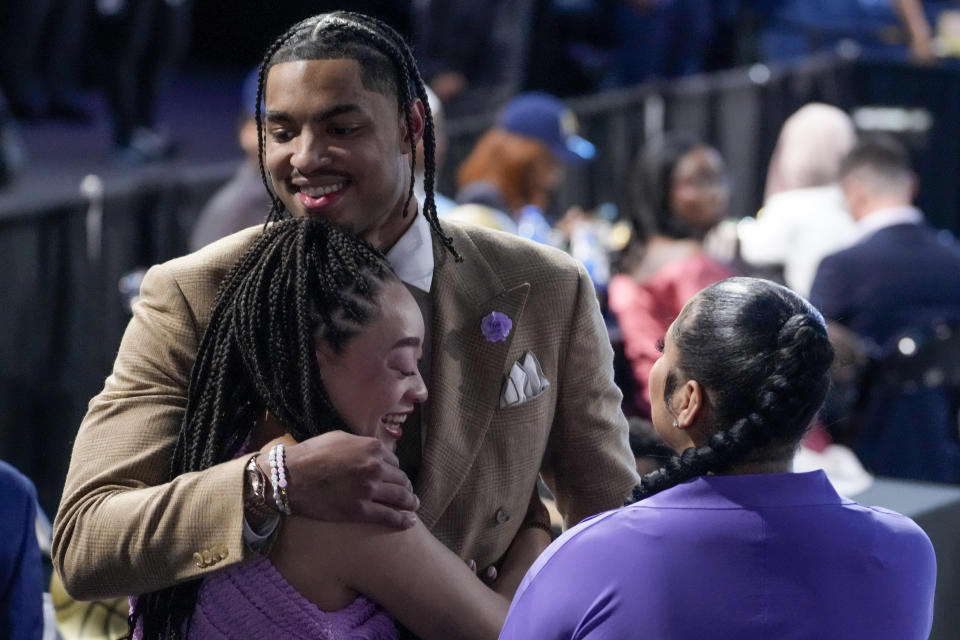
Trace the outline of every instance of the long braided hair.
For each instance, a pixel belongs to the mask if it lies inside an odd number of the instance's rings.
[[[691,447],[670,459],[664,467],[645,475],[633,494],[634,500],[642,499],[700,475],[723,472],[739,463],[789,458],[825,399],[830,382],[828,369],[834,357],[822,315],[801,297],[783,286],[764,280],[742,277],[725,279],[701,291],[685,307],[674,324],[672,337],[677,350],[676,369],[666,374],[664,397],[665,403],[684,378],[697,380],[708,396],[716,431],[702,447]]]
[[[302,60],[353,59],[359,63],[364,87],[397,100],[399,111],[404,116],[408,131],[414,130],[411,110],[415,99],[421,100],[425,112],[424,143],[424,213],[432,231],[458,262],[463,260],[439,224],[434,195],[436,171],[435,154],[436,139],[434,122],[424,84],[410,47],[394,29],[373,17],[346,11],[337,11],[311,17],[298,22],[275,40],[266,51],[259,68],[257,99],[255,112],[258,136],[260,174],[272,200],[268,221],[289,217],[290,213],[271,189],[264,166],[264,129],[262,108],[266,78],[271,67],[279,63]],[[416,161],[416,145],[411,144],[410,163],[410,181],[404,213],[413,199]]]
[[[335,429],[347,429],[344,421],[332,405],[320,378],[315,353],[316,340],[322,340],[337,352],[378,313],[378,294],[386,282],[399,281],[384,257],[369,244],[318,219],[286,219],[270,225],[250,247],[224,281],[192,370],[186,409],[168,476],[171,480],[184,473],[203,470],[236,457],[250,437],[257,417],[266,409],[275,415],[298,441]],[[128,623],[131,636],[139,624],[144,638],[181,638],[195,606],[200,579],[139,596]]]

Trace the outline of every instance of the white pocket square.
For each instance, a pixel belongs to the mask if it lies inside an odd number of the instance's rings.
[[[521,404],[537,396],[551,385],[544,375],[539,363],[532,352],[528,352],[521,359],[514,363],[506,380],[501,394],[500,407],[503,408]]]

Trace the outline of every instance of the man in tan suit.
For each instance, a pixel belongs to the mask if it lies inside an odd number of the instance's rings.
[[[429,329],[429,398],[421,423],[403,427],[413,433],[423,424],[423,438],[400,460],[415,469],[417,501],[395,457],[375,440],[333,431],[288,447],[289,499],[292,512],[312,518],[364,520],[402,528],[418,517],[451,549],[482,567],[496,563],[512,544],[541,548],[532,538],[548,521],[534,488],[540,472],[552,490],[568,526],[596,512],[619,506],[637,481],[612,370],[612,353],[591,282],[581,265],[563,253],[504,234],[468,226],[438,225],[432,201],[432,133],[421,82],[403,40],[377,23],[346,13],[308,18],[277,42],[264,65],[266,114],[263,123],[263,160],[276,201],[272,216],[317,215],[361,235],[383,251],[423,308]],[[168,481],[169,463],[179,432],[191,367],[221,280],[260,231],[256,228],[239,232],[190,255],[156,266],[147,275],[111,374],[80,427],[54,532],[54,561],[68,591],[79,599],[141,593],[199,577],[249,556],[261,531],[250,461],[262,469],[266,461],[244,457]],[[422,212],[411,196],[412,150],[426,130],[427,196]]]

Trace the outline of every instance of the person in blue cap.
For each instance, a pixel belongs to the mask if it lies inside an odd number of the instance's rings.
[[[539,242],[551,243],[551,225],[545,213],[550,204],[553,193],[562,180],[565,167],[585,164],[595,156],[595,147],[578,134],[577,119],[571,110],[559,99],[547,93],[532,92],[517,95],[500,111],[495,125],[482,136],[459,169],[457,179],[459,189],[456,199],[459,206],[448,215],[456,219],[464,219],[517,234]]]

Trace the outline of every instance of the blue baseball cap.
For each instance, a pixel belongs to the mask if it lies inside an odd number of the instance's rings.
[[[546,145],[558,158],[569,164],[581,164],[592,159],[596,153],[594,145],[577,134],[578,125],[575,115],[561,100],[549,94],[540,92],[530,92],[517,95],[503,108],[498,117],[497,124],[508,132],[536,139]]]

